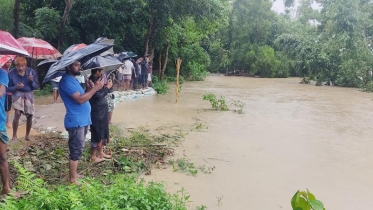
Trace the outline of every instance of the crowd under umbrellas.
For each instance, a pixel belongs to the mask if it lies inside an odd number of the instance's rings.
[[[115,55],[113,50],[114,40],[101,37],[91,44],[87,45],[83,43],[72,45],[62,54],[46,41],[34,38],[24,37],[17,40],[6,32],[0,30],[0,66],[8,76],[0,77],[1,110],[0,116],[14,108],[14,118],[12,124],[8,124],[5,119],[9,119],[9,116],[4,117],[4,122],[0,122],[0,167],[3,184],[3,195],[10,192],[8,163],[6,159],[6,150],[9,139],[6,133],[6,127],[13,128],[12,141],[18,141],[17,131],[20,115],[25,115],[27,119],[25,140],[31,140],[29,135],[32,124],[32,117],[35,113],[33,92],[45,84],[50,83],[54,90],[54,99],[55,103],[59,94],[67,110],[65,118],[65,127],[69,134],[69,146],[70,154],[69,158],[70,182],[78,184],[77,166],[85,140],[85,136],[89,126],[92,134],[91,143],[91,158],[93,162],[99,162],[112,157],[104,153],[103,146],[109,143],[110,137],[108,128],[114,108],[113,82],[117,84],[117,88],[126,91],[131,91],[131,85],[136,90],[138,84],[145,90],[151,81],[151,68],[148,64],[148,58],[144,56],[135,60],[138,56],[132,52],[122,52]],[[43,81],[39,84],[38,75],[34,69],[26,65],[32,60],[42,60],[37,67],[45,66],[49,67]],[[71,122],[73,118],[78,124],[72,126],[67,126],[66,121]],[[70,116],[73,110],[83,109],[81,112],[75,112],[74,116]],[[86,129],[81,132],[76,131],[82,128]],[[12,62],[15,67],[10,69]],[[87,119],[81,124],[81,119]],[[1,92],[2,87],[4,87],[4,93]],[[29,59],[28,63],[25,58]]]

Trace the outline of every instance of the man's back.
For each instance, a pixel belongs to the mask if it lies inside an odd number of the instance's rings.
[[[90,115],[91,107],[88,101],[87,101],[82,104],[80,104],[73,99],[72,96],[74,93],[79,92],[80,94],[84,94],[84,91],[80,84],[78,80],[72,76],[65,74],[60,81],[59,86],[60,95],[64,103],[66,110],[65,121],[64,119],[65,128],[82,127],[87,126],[91,124],[91,120]]]

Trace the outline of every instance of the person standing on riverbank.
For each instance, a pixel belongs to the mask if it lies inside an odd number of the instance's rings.
[[[2,190],[1,194],[6,194],[10,193],[11,189],[10,184],[9,170],[7,158],[7,145],[9,141],[9,138],[7,134],[6,127],[6,119],[7,121],[6,113],[4,108],[6,95],[6,88],[8,87],[9,79],[7,74],[6,71],[0,71],[0,172],[2,183]]]
[[[58,76],[60,77],[57,77],[51,80],[51,83],[53,90],[54,103],[56,103],[59,95],[58,87],[60,79],[61,81],[62,76]]]
[[[89,101],[91,108],[91,114],[90,112],[92,123],[90,127],[91,135],[91,160],[94,162],[99,162],[103,161],[103,158],[110,159],[111,155],[105,154],[103,150],[104,146],[108,143],[109,135],[108,109],[108,105],[106,97],[111,91],[113,85],[112,80],[108,79],[106,84],[103,88],[99,90],[93,95]],[[103,73],[103,69],[92,69],[91,71],[92,73],[89,79],[94,83],[103,78],[104,74]]]
[[[5,103],[4,105],[6,113],[6,127],[11,129],[12,125],[9,120],[9,113],[12,107],[12,93],[8,91],[6,93]],[[8,75],[9,73],[12,62],[12,58],[8,58],[10,59],[0,68],[4,70],[5,70]]]
[[[17,132],[20,118],[22,114],[26,116],[27,119],[26,124],[26,131],[25,140],[29,141],[30,139],[29,135],[31,130],[32,124],[32,118],[35,113],[34,102],[34,95],[33,91],[38,88],[38,77],[36,72],[34,69],[27,67],[27,60],[23,57],[16,57],[15,62],[16,68],[11,70],[8,75],[9,79],[8,91],[12,93],[12,99],[13,107],[15,111],[13,122],[13,135],[12,140],[15,141],[17,140]]]
[[[87,89],[85,93],[79,82],[76,78],[80,73],[81,66],[80,62],[77,61],[67,67],[66,68],[66,73],[60,81],[59,86],[60,96],[64,103],[66,109],[66,113],[64,121],[64,125],[69,134],[69,139],[68,143],[70,152],[69,157],[69,179],[70,183],[79,184],[77,171],[78,165],[78,161],[82,154],[84,148],[85,140],[89,125],[91,125],[91,115],[90,117],[91,107],[89,101],[94,94],[103,87],[104,80],[100,79],[92,86],[92,82],[86,82]]]
[[[132,74],[132,73],[135,69],[133,64],[129,59],[131,58],[126,58],[123,63],[124,63],[123,75],[124,91],[129,91],[130,89]]]
[[[140,67],[141,65],[141,74],[142,78],[141,79],[142,89],[146,89],[147,88],[148,72],[148,57],[146,56],[143,57],[145,58],[141,58]]]

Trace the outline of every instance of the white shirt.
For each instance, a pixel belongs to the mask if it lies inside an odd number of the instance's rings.
[[[129,60],[126,60],[124,63],[123,75],[124,74],[131,75],[132,73],[132,68],[134,68],[134,67],[133,63]]]

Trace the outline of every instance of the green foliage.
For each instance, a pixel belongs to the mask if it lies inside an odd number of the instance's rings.
[[[50,84],[46,84],[42,89],[37,89],[39,90],[34,91],[34,95],[37,97],[49,95],[53,93],[53,90],[51,85]]]
[[[208,76],[209,72],[206,71],[205,66],[205,65],[193,62],[187,64],[187,68],[191,69],[190,70],[189,80],[194,81],[202,81]]]
[[[209,101],[213,109],[225,111],[228,111],[229,109],[227,105],[226,106],[225,98],[222,96],[221,95],[219,99],[214,95],[216,94],[209,93],[211,94],[206,94],[203,96],[203,100],[205,100]]]
[[[35,10],[35,20],[36,26],[43,36],[44,37],[48,38],[49,40],[52,39],[56,38],[59,32],[59,26],[61,19],[59,12],[52,8],[44,7]]]
[[[35,175],[25,170],[19,164],[14,163],[20,175],[17,181],[17,189],[28,192],[25,196],[17,200],[12,196],[7,196],[0,204],[1,209],[68,209],[129,209],[158,209],[185,210],[190,197],[186,193],[184,189],[180,190],[177,194],[168,194],[162,184],[153,182],[147,183],[143,180],[137,181],[136,177],[121,175],[112,176],[102,183],[101,180],[87,178],[83,180],[80,187],[73,185],[68,186],[64,185],[56,186],[52,188],[48,186],[40,179],[35,177]]]
[[[316,200],[316,197],[311,193],[310,193],[307,188],[307,191],[300,191],[298,190],[292,198],[291,201],[291,203],[293,210],[325,210],[324,206],[322,202],[318,200]]]
[[[1,4],[0,11],[0,30],[4,30],[10,32],[13,28],[13,12],[14,4],[13,0],[0,0],[0,6]]]
[[[165,79],[162,81],[159,80],[158,77],[154,76],[152,76],[152,87],[156,90],[158,94],[162,94],[162,95],[166,94],[170,87],[169,87],[167,79]]]

